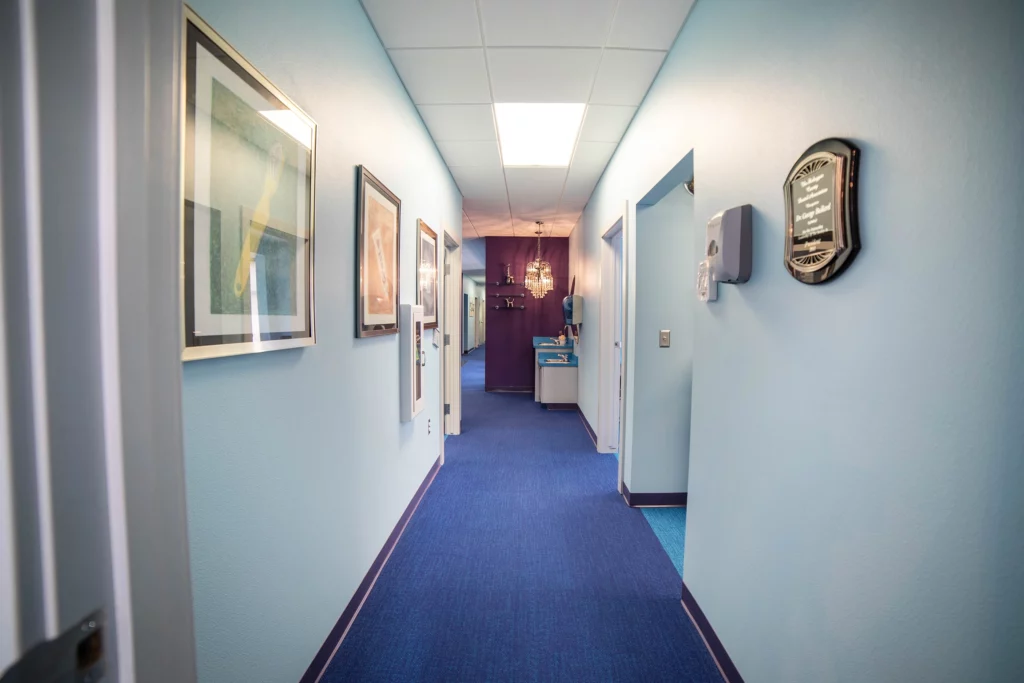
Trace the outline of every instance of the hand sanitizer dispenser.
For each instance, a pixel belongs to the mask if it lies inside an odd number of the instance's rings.
[[[700,265],[698,272],[698,294],[702,301],[717,301],[717,282],[736,284],[748,282],[751,274],[752,264],[751,234],[752,208],[749,204],[717,213],[707,224],[706,235],[705,259]]]
[[[583,300],[582,296],[573,294],[563,298],[562,305],[564,315],[565,325],[577,325],[582,323],[583,319]]]
[[[400,344],[401,348],[400,371],[401,395],[400,418],[402,422],[412,421],[422,410],[424,403],[422,370],[424,364],[423,335],[424,337],[423,309],[421,305],[402,304],[400,312]]]

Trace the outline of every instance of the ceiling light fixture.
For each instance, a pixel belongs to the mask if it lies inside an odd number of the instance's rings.
[[[494,108],[504,166],[565,167],[570,163],[586,107],[584,103],[495,103]]]
[[[537,248],[536,259],[527,264],[524,285],[531,293],[534,298],[542,298],[553,289],[553,278],[550,263],[541,259],[541,238],[543,222],[537,220]]]

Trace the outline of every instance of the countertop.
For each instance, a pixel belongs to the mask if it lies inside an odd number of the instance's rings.
[[[566,354],[569,362],[550,362],[553,361],[560,361],[560,354],[556,352],[539,353],[539,366],[552,368],[559,367],[573,368],[578,367],[578,357],[572,353]]]
[[[564,350],[573,348],[573,343],[571,339],[567,338],[564,344],[558,345],[557,338],[547,337],[533,337],[533,348],[536,349]],[[553,342],[555,345],[549,345]]]

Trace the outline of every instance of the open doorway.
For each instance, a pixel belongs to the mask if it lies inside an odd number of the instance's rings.
[[[692,394],[694,318],[697,296],[691,291],[696,275],[698,231],[694,215],[691,152],[632,207],[627,204],[622,216],[605,234],[602,247],[601,423],[602,450],[610,451],[616,442],[619,465],[618,489],[627,505],[641,508],[675,566],[681,572],[685,534],[685,511],[689,490],[689,440]]]
[[[444,343],[443,412],[444,435],[458,435],[461,431],[461,406],[460,359],[465,331],[461,315],[462,291],[462,251],[459,244],[445,232],[444,271],[444,289],[443,326]],[[442,438],[442,457],[443,455],[443,436]]]
[[[624,323],[623,307],[624,303],[624,222],[621,218],[603,235],[601,267],[602,288],[604,295],[601,302],[601,346],[600,361],[601,391],[599,404],[600,418],[599,451],[619,453],[621,434],[621,404],[623,393],[622,373],[623,367]],[[619,487],[621,492],[622,472],[622,463],[620,457]]]

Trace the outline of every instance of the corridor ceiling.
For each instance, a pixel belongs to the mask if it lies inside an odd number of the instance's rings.
[[[569,235],[635,112],[647,92],[695,0],[362,0],[363,6],[464,196],[463,236],[468,239],[489,236],[533,236],[537,219],[545,221],[545,235]],[[584,103],[588,104],[569,167],[503,167],[493,107],[494,103]]]

